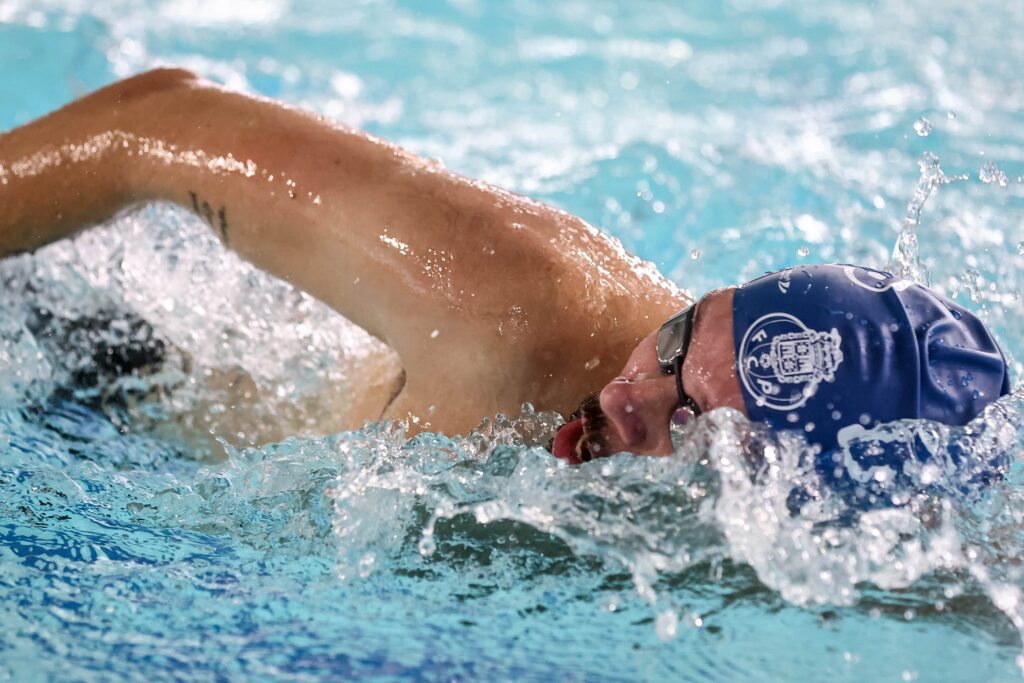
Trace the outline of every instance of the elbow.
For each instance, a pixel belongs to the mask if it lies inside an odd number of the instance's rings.
[[[162,67],[150,70],[124,80],[114,85],[114,99],[119,103],[126,103],[143,99],[153,95],[192,87],[202,82],[202,78],[194,72],[181,68]]]

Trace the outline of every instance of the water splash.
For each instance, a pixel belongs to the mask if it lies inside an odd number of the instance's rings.
[[[1008,183],[1008,179],[1005,173],[993,162],[989,161],[983,165],[979,172],[979,180],[986,184],[996,184],[1001,187],[1007,187]]]
[[[939,165],[939,158],[931,152],[925,151],[918,160],[920,176],[911,201],[908,206],[902,227],[892,253],[888,268],[896,276],[905,278],[926,286],[929,284],[929,274],[927,266],[920,260],[918,235],[922,210],[931,194],[938,186],[951,182],[950,178],[945,175]]]

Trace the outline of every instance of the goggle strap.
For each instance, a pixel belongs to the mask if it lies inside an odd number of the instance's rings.
[[[682,367],[686,356],[677,356],[673,361],[673,371],[680,406],[689,410],[696,416],[700,414],[700,408],[693,399],[685,391],[683,387],[682,372]]]

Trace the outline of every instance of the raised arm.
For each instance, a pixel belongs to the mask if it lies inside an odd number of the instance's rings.
[[[597,385],[621,362],[607,347],[627,349],[681,299],[676,289],[623,252],[618,245],[574,216],[460,176],[391,144],[279,103],[224,90],[185,71],[167,69],[150,72],[105,88],[31,124],[0,136],[0,253],[34,249],[108,217],[130,204],[151,199],[170,200],[199,214],[229,247],[257,265],[318,297],[395,349],[407,371],[411,389],[402,408],[418,413],[428,393],[444,404],[461,404],[450,414],[483,414],[515,408],[524,399],[565,410],[581,386]],[[599,357],[601,369],[580,382],[555,376],[593,364]],[[468,417],[441,427],[464,428]],[[596,349],[575,348],[596,337]]]
[[[128,204],[151,199],[170,200],[199,214],[228,246],[261,267],[318,296],[379,337],[393,342],[399,331],[388,324],[395,301],[385,308],[380,300],[397,294],[421,307],[430,299],[453,298],[448,286],[471,284],[454,280],[444,247],[474,239],[473,228],[498,217],[497,205],[519,200],[469,183],[404,150],[307,113],[274,102],[224,90],[185,71],[165,69],[152,72],[112,85],[0,138],[0,253],[34,249],[91,223],[104,220]],[[486,239],[492,249],[496,235],[488,233]],[[423,287],[436,293],[416,292]]]

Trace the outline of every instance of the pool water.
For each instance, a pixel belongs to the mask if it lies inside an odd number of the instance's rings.
[[[405,435],[400,424],[378,423],[353,432],[339,429],[360,371],[394,363],[388,351],[320,304],[238,261],[184,211],[160,205],[140,208],[68,241],[0,263],[0,605],[0,678],[15,680],[879,680],[1018,680],[1024,653],[1024,479],[1019,465],[987,491],[967,490],[942,458],[952,444],[981,455],[1019,451],[1024,432],[1022,397],[1007,398],[965,429],[910,422],[891,429],[932,443],[937,465],[911,477],[948,497],[882,478],[875,482],[894,505],[864,512],[829,496],[793,516],[788,505],[793,486],[816,483],[798,437],[771,442],[772,465],[755,477],[743,442],[753,427],[726,411],[713,412],[679,438],[676,458],[617,457],[570,469],[539,449],[562,418],[525,407],[522,415],[490,417],[469,436]],[[694,294],[799,263],[839,260],[885,268],[903,230],[902,267],[983,316],[1002,342],[1017,379],[1024,368],[1024,113],[1024,4],[914,0],[832,3],[731,0],[722,3],[504,2],[300,2],[254,0],[244,3],[0,0],[0,131],[18,126],[112,80],[161,64],[179,64],[223,83],[327,114],[444,161],[448,167],[558,205],[605,229]]]

